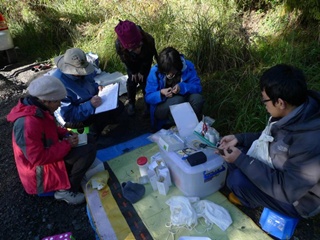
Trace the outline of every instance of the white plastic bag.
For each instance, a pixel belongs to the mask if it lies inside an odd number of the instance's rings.
[[[272,126],[275,122],[270,123],[271,118],[270,117],[268,124],[263,131],[259,138],[253,142],[250,148],[247,153],[247,155],[248,155],[259,160],[263,162],[272,168],[274,168],[271,159],[269,155],[269,142],[273,142],[274,138],[270,135],[271,128]]]
[[[193,207],[192,207],[191,203],[199,200],[199,198],[189,198],[182,196],[174,196],[167,200],[166,204],[170,206],[171,215],[170,217],[172,226],[186,226],[190,228],[194,227],[198,224],[197,219],[197,214]]]
[[[198,218],[202,216],[205,220],[205,223],[208,225],[213,224],[217,225],[220,229],[224,231],[232,224],[232,220],[230,215],[228,211],[224,208],[210,201],[206,200],[201,200],[199,201],[194,203],[193,206],[197,214]]]

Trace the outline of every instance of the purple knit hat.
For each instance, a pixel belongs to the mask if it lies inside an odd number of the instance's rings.
[[[118,38],[122,45],[125,49],[133,49],[137,47],[140,43],[142,39],[142,36],[140,31],[136,24],[132,22],[127,20],[123,21],[120,20],[119,24],[115,27],[115,31],[117,34]]]

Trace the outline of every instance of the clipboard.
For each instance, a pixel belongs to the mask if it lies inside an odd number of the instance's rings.
[[[110,84],[104,87],[98,94],[98,96],[100,96],[102,100],[102,104],[98,107],[95,110],[95,114],[112,110],[118,107],[119,89],[120,89],[118,81],[117,83]]]

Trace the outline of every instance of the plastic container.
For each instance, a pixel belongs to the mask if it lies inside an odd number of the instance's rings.
[[[175,152],[168,152],[160,149],[160,153],[167,165],[170,171],[171,178],[173,182],[176,186],[185,196],[192,197],[205,197],[217,191],[224,186],[226,177],[226,170],[227,166],[224,160],[218,155],[213,153],[212,148],[203,152],[207,155],[207,160],[205,163],[194,166],[192,166],[177,153]]]
[[[184,142],[177,134],[173,133],[171,134],[165,135],[161,135],[159,136],[158,145],[161,148],[166,151],[174,151],[182,149],[184,146]]]
[[[14,46],[12,38],[10,32],[9,32],[7,23],[3,15],[0,12],[0,51],[6,50],[14,48]]]
[[[139,167],[140,176],[142,177],[147,175],[148,167],[149,165],[147,157],[143,156],[139,157],[137,160],[137,164]]]
[[[276,237],[280,239],[290,239],[292,236],[294,232],[299,219],[295,218],[289,217],[280,213],[273,211],[265,207],[261,215],[259,222],[263,230],[267,232],[267,233]]]

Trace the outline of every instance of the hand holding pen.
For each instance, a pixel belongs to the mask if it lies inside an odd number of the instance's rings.
[[[78,138],[78,134],[73,132],[69,132],[65,137],[68,141],[70,143],[71,147],[76,147],[78,144],[79,139]]]

